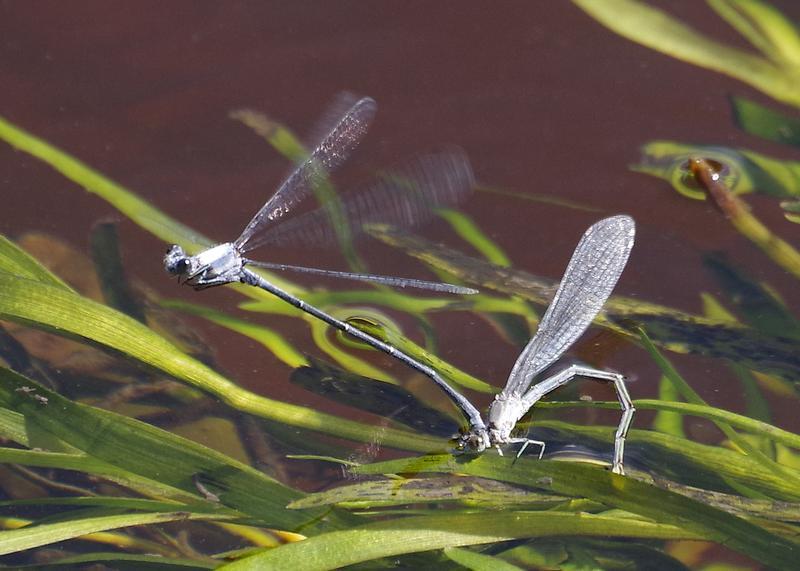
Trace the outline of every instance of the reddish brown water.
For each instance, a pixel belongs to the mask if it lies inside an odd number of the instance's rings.
[[[621,39],[569,3],[544,1],[491,4],[479,2],[327,2],[219,3],[147,2],[107,5],[101,2],[35,4],[3,3],[0,12],[0,115],[79,157],[184,222],[215,238],[232,239],[286,172],[287,163],[249,131],[226,117],[230,110],[246,106],[262,110],[303,133],[338,91],[349,90],[376,98],[379,116],[342,179],[353,180],[421,151],[449,142],[465,148],[482,183],[524,194],[545,194],[599,209],[594,213],[485,194],[476,195],[464,208],[510,256],[516,267],[554,278],[559,277],[581,232],[604,214],[628,212],[638,223],[637,245],[617,292],[693,312],[701,312],[699,292],[724,293],[701,265],[703,253],[719,250],[757,279],[771,284],[795,308],[800,300],[797,284],[736,232],[711,205],[683,199],[662,181],[628,171],[644,142],[661,138],[748,148],[790,159],[792,151],[751,138],[734,127],[726,97],[736,93],[779,108],[765,96],[731,79],[677,61]],[[163,245],[117,214],[107,203],[85,193],[29,156],[0,147],[0,187],[3,198],[2,232],[12,236],[31,229],[48,231],[84,249],[91,225],[106,218],[120,219],[124,253],[132,276],[165,294],[230,309],[238,298],[229,291],[209,291],[201,298],[178,288],[162,272]],[[325,402],[284,384],[289,371],[254,345],[198,321],[217,348],[221,363],[241,383],[274,397],[326,406]],[[454,328],[442,342],[442,355],[478,375],[501,385],[517,352],[481,326]],[[725,388],[738,385],[724,365],[700,358],[674,358],[701,395],[715,405],[742,410],[741,393]],[[640,350],[628,346],[605,362],[638,379],[630,388],[635,397],[653,397],[659,373]],[[717,39],[743,45],[737,35],[696,0],[660,3]],[[796,241],[798,227],[784,221],[774,201],[751,196],[755,213],[781,236]],[[398,255],[372,254],[374,272],[427,277],[418,265]],[[783,410],[776,404],[775,423],[792,430],[800,428],[794,400]],[[341,260],[326,252],[297,261],[324,267],[342,267]],[[303,348],[313,351],[302,326],[286,322],[284,331]],[[425,234],[460,247],[458,240],[439,226]],[[443,327],[465,324],[463,315],[437,320]],[[786,14],[800,19],[797,3],[780,2]]]

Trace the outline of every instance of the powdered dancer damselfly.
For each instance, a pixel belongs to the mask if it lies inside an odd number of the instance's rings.
[[[519,454],[530,444],[540,445],[540,459],[544,450],[544,442],[525,438],[512,438],[510,435],[516,424],[541,398],[579,376],[613,383],[622,411],[622,416],[616,433],[612,469],[615,473],[624,474],[623,460],[625,439],[635,411],[622,375],[592,368],[573,365],[531,386],[537,375],[556,362],[571,345],[580,337],[600,311],[610,295],[625,266],[634,242],[635,228],[633,219],[623,214],[600,220],[586,231],[575,250],[553,299],[540,322],[537,332],[521,353],[512,369],[505,387],[490,405],[488,416],[488,430],[484,423],[471,421],[469,429],[458,437],[457,445],[460,450],[478,452],[494,446],[502,455],[501,446],[514,443],[524,443]]]
[[[473,425],[482,423],[479,412],[467,399],[454,390],[435,370],[395,348],[334,317],[271,283],[247,267],[252,266],[379,283],[399,287],[412,287],[457,294],[473,294],[477,290],[455,285],[394,277],[361,274],[254,261],[244,256],[245,251],[268,244],[291,243],[293,239],[315,243],[333,240],[329,217],[325,207],[307,213],[289,221],[282,220],[303,199],[313,194],[316,185],[323,184],[329,172],[341,165],[356,147],[366,131],[376,109],[376,103],[369,97],[354,102],[255,215],[235,241],[222,243],[190,257],[178,244],[169,248],[164,261],[166,270],[197,290],[238,282],[263,289],[307,313],[391,356],[429,377],[448,394]],[[469,192],[474,184],[474,177],[466,155],[453,149],[441,153],[422,156],[392,177],[382,179],[364,191],[340,202],[345,220],[356,225],[379,222],[407,224],[420,222],[431,216],[436,207],[452,205]]]

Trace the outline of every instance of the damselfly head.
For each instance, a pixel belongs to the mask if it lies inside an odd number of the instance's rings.
[[[184,250],[178,245],[173,245],[168,249],[164,259],[164,265],[167,272],[174,275],[181,276],[187,275],[192,270],[192,263]]]
[[[491,446],[487,430],[482,426],[471,426],[470,428],[457,434],[455,438],[456,443],[455,447],[457,451],[469,453],[480,453]]]

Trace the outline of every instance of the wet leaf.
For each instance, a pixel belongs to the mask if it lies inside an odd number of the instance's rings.
[[[292,570],[301,568],[307,571],[328,570],[380,558],[445,548],[478,545],[529,537],[537,538],[569,535],[606,537],[697,538],[702,536],[667,525],[658,525],[639,520],[629,520],[584,514],[569,514],[549,512],[523,512],[507,511],[470,514],[434,515],[393,519],[360,526],[345,531],[322,534],[297,543],[287,545],[225,565],[222,569],[233,571],[248,569]]]
[[[800,118],[790,117],[768,108],[748,99],[740,97],[732,97],[731,102],[734,114],[734,119],[740,129],[752,135],[775,142],[795,146],[800,146]]]
[[[543,477],[547,479],[546,490],[560,494],[589,498],[650,519],[661,524],[674,525],[687,531],[723,544],[769,565],[791,568],[796,557],[796,545],[745,520],[690,499],[635,480],[592,467],[575,464],[521,459],[512,459],[485,454],[472,458],[456,459],[451,456],[431,456],[384,462],[353,468],[357,473],[366,474],[441,472],[451,473],[456,472],[539,488]],[[625,519],[617,518],[617,522],[622,523]]]
[[[23,414],[27,423],[62,440],[92,458],[139,476],[191,493],[199,493],[193,477],[199,474],[214,480],[223,491],[218,496],[223,504],[267,521],[272,521],[274,526],[291,528],[305,521],[283,509],[288,502],[298,498],[300,494],[282,485],[254,469],[215,451],[144,423],[103,410],[71,402],[61,396],[7,370],[0,370],[0,405]],[[32,398],[29,392],[17,390],[26,386],[34,388],[37,394],[46,398],[46,403]]]
[[[710,254],[704,257],[704,266],[711,271],[716,279],[724,289],[731,303],[737,307],[747,324],[769,336],[781,336],[790,338],[800,341],[800,323],[789,311],[783,302],[776,298],[775,293],[732,264],[723,254]]]
[[[474,552],[466,549],[456,548],[445,548],[444,552],[447,557],[462,566],[473,571],[520,571],[523,569],[512,564],[498,557]]]
[[[641,149],[641,157],[638,163],[630,165],[631,170],[660,178],[670,183],[676,191],[687,197],[704,201],[708,195],[688,169],[690,158],[702,157],[715,162],[720,166],[720,174],[724,183],[736,194],[744,194],[753,192],[777,198],[791,198],[800,196],[800,162],[776,159],[749,150],[709,145],[693,145],[674,141],[657,140],[646,143]]]
[[[9,531],[0,531],[0,554],[4,555],[83,536],[104,531],[126,527],[189,520],[205,520],[224,519],[230,516],[224,516],[209,514],[191,514],[184,512],[168,512],[114,515],[105,515],[102,511],[98,511],[98,515],[93,516],[81,511],[81,517],[67,518],[56,523],[41,523],[37,525]]]
[[[536,493],[496,481],[480,478],[460,476],[423,478],[371,480],[337,487],[326,491],[308,495],[289,504],[289,509],[303,509],[328,505],[338,505],[351,508],[364,508],[434,502],[457,502],[472,506],[480,506],[490,509],[508,509],[514,507],[548,509],[566,502],[564,497],[550,494]]]
[[[785,103],[800,107],[800,77],[797,72],[798,40],[796,28],[776,10],[760,2],[716,1],[711,4],[749,40],[762,51],[763,55],[747,51],[713,40],[663,11],[637,0],[573,0],[577,5],[602,24],[623,37],[680,60],[733,77]]]
[[[132,359],[144,363],[195,387],[213,394],[238,410],[291,425],[320,430],[327,434],[369,442],[372,436],[372,427],[305,408],[261,397],[242,389],[212,370],[181,352],[174,346],[135,320],[63,289],[45,285],[0,271],[0,316],[73,338],[88,340],[95,344],[121,353]],[[383,436],[385,445],[418,448],[426,443],[436,449],[439,445],[436,439],[394,429],[386,429]]]

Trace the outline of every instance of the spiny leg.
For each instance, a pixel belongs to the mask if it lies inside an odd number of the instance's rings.
[[[540,460],[542,460],[545,449],[545,442],[543,441],[525,438],[514,438],[509,441],[511,443],[523,443],[523,445],[518,452],[516,456],[517,458],[521,457],[524,452],[530,444],[537,444],[540,448],[538,458]]]
[[[619,474],[624,474],[623,458],[625,441],[633,416],[635,409],[624,382],[624,376],[616,373],[576,365],[572,365],[566,369],[534,385],[522,398],[530,408],[543,397],[577,377],[584,377],[613,383],[622,410],[622,414],[615,437],[614,453],[612,463],[612,472]]]

